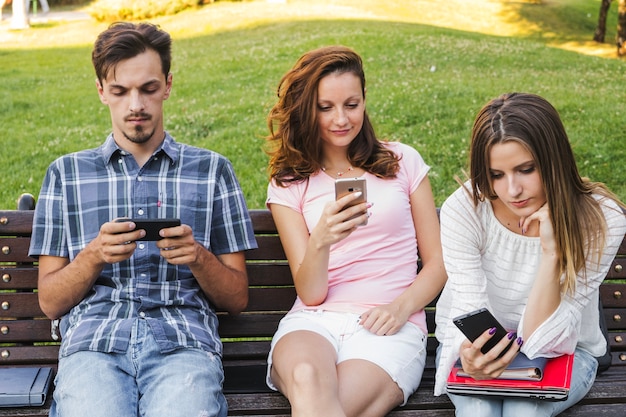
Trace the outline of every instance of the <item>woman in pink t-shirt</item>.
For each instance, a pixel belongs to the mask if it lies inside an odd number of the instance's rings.
[[[350,48],[334,46],[307,51],[281,79],[278,89],[278,100],[268,116],[271,183],[268,188],[267,204],[272,213],[291,268],[297,295],[294,306],[281,322],[273,339],[268,361],[267,385],[282,392],[290,400],[293,416],[384,416],[393,408],[404,403],[419,385],[424,367],[427,335],[424,308],[441,290],[446,280],[442,257],[437,214],[427,173],[429,168],[416,150],[406,145],[378,141],[365,110],[365,80],[361,58]],[[367,201],[345,208],[363,193],[355,191],[335,200],[335,179],[359,177],[366,180]],[[417,270],[418,255],[423,267]]]

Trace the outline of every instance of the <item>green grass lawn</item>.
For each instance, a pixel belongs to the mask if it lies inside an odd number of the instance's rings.
[[[494,11],[481,21],[493,24],[473,30],[467,20],[471,4],[461,17],[444,8],[464,3],[457,0],[393,1],[354,0],[311,2],[293,0],[287,5],[271,5],[265,2],[219,3],[156,21],[174,35],[173,57],[174,89],[166,107],[166,127],[178,141],[216,150],[232,160],[251,209],[263,207],[268,179],[266,171],[267,157],[263,150],[267,112],[274,101],[276,86],[282,74],[308,49],[330,44],[343,44],[355,48],[364,58],[368,85],[367,108],[381,138],[406,142],[420,151],[431,168],[431,181],[438,206],[457,187],[453,177],[466,166],[469,134],[474,115],[487,100],[506,91],[527,91],[545,96],[559,110],[569,134],[582,174],[606,183],[626,201],[626,141],[624,137],[624,61],[606,57],[608,48],[590,43],[600,2],[585,0],[554,0],[545,5],[504,2],[468,2],[507,6]],[[61,154],[99,145],[110,131],[109,110],[98,101],[90,59],[92,40],[106,25],[86,22],[37,25],[24,34],[12,34],[16,43],[0,42],[0,124],[2,128],[0,209],[14,209],[17,196],[25,191],[37,195],[47,165]],[[446,11],[461,19],[455,26],[445,19]],[[608,27],[614,26],[615,18],[610,16]]]

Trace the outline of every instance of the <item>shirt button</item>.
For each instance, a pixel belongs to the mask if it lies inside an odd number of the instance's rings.
[[[138,215],[142,215],[144,214],[144,210],[142,209],[140,209],[137,211]]]
[[[137,181],[142,182],[143,180],[142,176],[138,176],[137,179]]]
[[[141,318],[145,318],[146,315],[145,312],[141,311],[139,314],[139,315]]]
[[[138,245],[139,249],[143,250],[145,247],[146,246],[142,243],[141,243]]]

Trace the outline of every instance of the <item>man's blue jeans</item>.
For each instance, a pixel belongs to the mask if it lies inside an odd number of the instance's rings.
[[[222,391],[223,371],[221,360],[218,356],[196,349],[179,349],[167,354],[161,354],[146,320],[138,319],[133,328],[129,348],[125,354],[111,354],[95,352],[78,352],[61,359],[55,382],[54,400],[50,414],[51,417],[132,417],[136,416],[155,417],[227,417],[227,405]]]

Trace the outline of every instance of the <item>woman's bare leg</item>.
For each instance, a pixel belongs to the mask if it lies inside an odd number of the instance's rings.
[[[280,338],[273,350],[271,374],[272,382],[287,398],[291,404],[293,417],[345,417],[338,395],[338,386],[335,350],[328,340],[316,333],[302,330],[291,332]]]
[[[343,409],[347,417],[381,417],[386,415],[394,408],[403,402],[404,396],[402,391],[385,370],[370,361],[354,359],[345,361],[338,365],[339,396]]]

